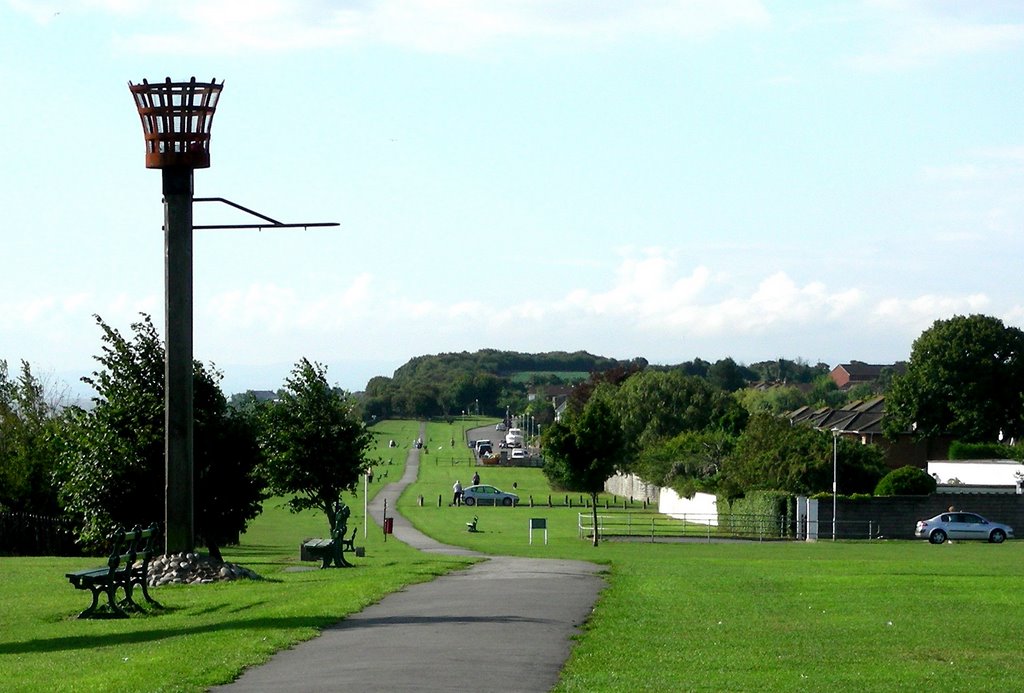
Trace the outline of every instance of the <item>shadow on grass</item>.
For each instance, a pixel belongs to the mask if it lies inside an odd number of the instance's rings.
[[[236,620],[199,626],[184,625],[180,627],[121,633],[91,634],[39,639],[22,642],[0,644],[0,655],[11,654],[33,654],[136,644],[159,641],[186,635],[244,629],[258,631],[304,628],[323,630],[330,628],[370,628],[383,626],[452,623],[470,623],[521,622],[554,623],[545,619],[529,619],[516,616],[491,614],[478,616],[460,615],[428,616],[401,616],[363,619],[344,619],[319,616],[266,618]]]
[[[295,628],[307,628],[322,629],[337,622],[338,619],[329,619],[322,616],[267,618],[226,621],[222,623],[194,626],[184,624],[180,627],[131,632],[98,634],[94,633],[63,637],[38,639],[21,642],[0,644],[0,654],[22,654],[55,652],[80,649],[137,644],[202,633],[226,631],[238,629],[250,629],[256,631]]]

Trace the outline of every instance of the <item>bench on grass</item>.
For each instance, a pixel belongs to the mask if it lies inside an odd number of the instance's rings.
[[[134,587],[139,586],[146,601],[155,608],[163,608],[148,594],[149,565],[155,553],[159,532],[159,526],[155,524],[145,529],[138,526],[129,531],[118,530],[110,537],[111,551],[105,566],[65,574],[75,589],[90,590],[92,597],[92,604],[79,614],[77,618],[128,618],[128,612],[142,612],[142,608],[133,598]],[[105,605],[98,604],[101,592],[106,595],[107,601]],[[118,589],[123,590],[125,597],[118,602],[116,598]]]
[[[343,556],[346,549],[355,552],[354,541],[356,533],[355,527],[350,537],[346,540],[347,522],[351,510],[340,500],[334,505],[333,514],[333,519],[330,539],[319,538],[306,540],[302,545],[300,558],[303,560],[322,559],[322,570],[331,567],[332,563],[338,567],[353,567]]]
[[[339,540],[320,538],[315,538],[305,541],[302,546],[302,560],[309,560],[322,559],[321,568],[329,568],[333,562],[338,567],[351,567],[344,557],[344,551],[357,552],[354,544],[357,528],[354,528],[348,540],[343,537]]]

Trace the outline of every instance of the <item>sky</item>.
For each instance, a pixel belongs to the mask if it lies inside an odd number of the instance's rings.
[[[330,382],[355,391],[418,355],[492,348],[525,352],[576,351],[663,364],[731,357],[742,364],[784,358],[834,365],[852,360],[884,364],[909,358],[913,341],[936,320],[979,312],[1024,326],[1021,260],[1024,241],[1024,4],[1016,0],[843,0],[829,1],[670,0],[348,0],[0,0],[0,359],[76,389],[103,348],[95,316],[126,334],[144,312],[164,332],[161,172],[145,168],[142,129],[127,83],[191,78],[225,83],[212,128],[211,167],[195,172],[195,196],[223,197],[284,222],[339,222],[336,228],[194,232],[194,354],[222,371],[224,392],[277,388],[302,357],[326,364]],[[252,220],[227,207],[196,203],[195,224],[246,223]]]

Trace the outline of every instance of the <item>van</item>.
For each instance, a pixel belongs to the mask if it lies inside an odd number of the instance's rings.
[[[510,428],[505,436],[505,440],[508,447],[514,448],[521,447],[523,443],[523,438],[521,429],[517,428]]]
[[[482,455],[491,453],[494,449],[490,440],[480,440],[475,444],[477,445],[476,450],[478,455]]]

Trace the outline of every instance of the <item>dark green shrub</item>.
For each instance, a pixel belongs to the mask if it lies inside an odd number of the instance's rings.
[[[960,441],[954,441],[949,448],[949,460],[1006,459],[1020,460],[1024,455],[1024,448],[996,443],[967,443]]]
[[[875,489],[875,496],[916,495],[928,495],[935,492],[937,484],[936,480],[925,471],[919,468],[908,465],[892,471],[880,480]]]

